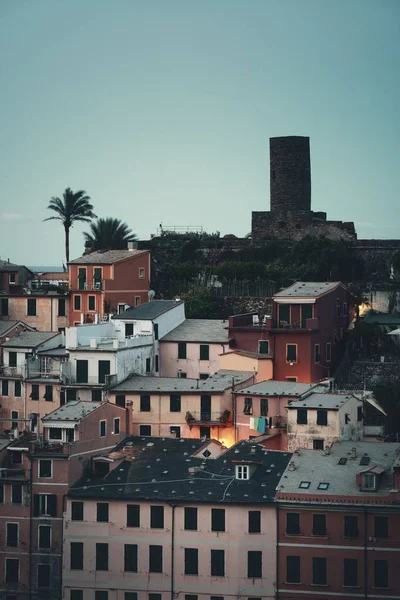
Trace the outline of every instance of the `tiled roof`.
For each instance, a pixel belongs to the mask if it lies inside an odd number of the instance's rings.
[[[53,421],[74,421],[78,422],[88,414],[92,412],[96,409],[101,406],[101,402],[83,401],[70,401],[65,404],[51,413],[43,417],[42,420],[44,424]]]
[[[275,451],[267,451],[261,446],[242,441],[213,459],[204,459],[198,451],[204,443],[200,440],[132,436],[117,446],[108,456],[126,457],[120,465],[102,478],[92,477],[83,477],[70,488],[68,495],[72,497],[134,499],[172,501],[234,503],[272,503],[275,496],[275,489],[291,457],[291,453]],[[235,461],[244,461],[258,463],[253,474],[249,480],[235,480]],[[198,467],[198,471],[194,476],[189,473],[189,467]],[[201,457],[193,457],[194,452]]]
[[[110,391],[114,393],[128,392],[137,393],[144,391],[149,392],[171,393],[177,391],[183,393],[200,393],[204,392],[213,393],[220,393],[231,387],[233,377],[235,385],[237,385],[248,380],[253,376],[253,372],[249,372],[226,370],[221,370],[216,373],[205,380],[200,380],[185,378],[175,378],[157,377],[135,376],[115,386]]]
[[[0,321],[0,337],[5,336],[3,335],[16,326],[20,323],[22,322],[14,320],[13,320],[11,321]]]
[[[383,466],[386,470],[378,490],[378,494],[388,494],[393,487],[393,464],[400,455],[400,444],[379,442],[374,443],[368,442],[343,442],[333,444],[328,455],[318,451],[302,449],[293,454],[292,461],[294,468],[288,466],[278,487],[277,491],[289,494],[303,494],[322,497],[332,495],[359,496],[367,497],[376,496],[376,492],[370,493],[360,490],[356,480],[356,475],[367,468],[359,463],[364,455],[370,456],[369,467],[377,465]],[[328,490],[318,489],[319,483],[329,483]],[[299,487],[301,482],[311,482],[307,489]],[[355,459],[351,459],[353,446],[357,450]],[[343,464],[339,464],[339,459],[346,459]]]
[[[89,265],[94,264],[113,264],[131,257],[134,256],[136,257],[149,252],[148,250],[110,250],[105,252],[101,251],[96,251],[89,254],[84,255],[76,259],[72,260],[69,264],[85,264]]]
[[[36,273],[36,278],[37,278],[41,280],[64,280],[68,281],[69,276],[68,272],[44,272],[42,273]]]
[[[206,319],[186,319],[184,322],[160,339],[163,341],[177,341],[199,343],[228,343],[228,324],[226,321]]]
[[[25,331],[19,333],[9,340],[10,341],[2,343],[2,347],[7,348],[13,347],[18,348],[35,348],[54,337],[60,334],[53,332]]]
[[[342,284],[339,282],[300,282],[300,281],[274,294],[273,298],[302,297],[312,298],[320,296],[335,289]]]
[[[305,408],[314,409],[322,408],[323,409],[338,410],[350,399],[355,397],[350,394],[313,393],[312,393],[303,398],[302,398],[293,402],[288,405],[289,409]]]
[[[6,272],[11,271],[15,271],[19,269],[20,267],[21,266],[4,260],[0,259],[0,271]]]
[[[371,324],[384,325],[400,325],[400,315],[395,315],[388,313],[379,312],[379,311],[370,310],[362,319],[363,322]]]
[[[313,383],[303,383],[284,381],[267,380],[253,385],[236,392],[239,394],[258,395],[269,396],[277,395],[282,396],[300,396],[314,388],[320,390],[324,389],[321,385]]]
[[[153,300],[153,301],[141,304],[135,307],[130,308],[123,312],[117,315],[111,317],[116,320],[152,320],[164,313],[183,303],[183,301],[167,300]]]

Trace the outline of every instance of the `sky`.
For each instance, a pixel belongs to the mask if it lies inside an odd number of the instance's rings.
[[[0,0],[0,258],[27,265],[60,265],[64,257],[64,233],[58,221],[42,222],[50,213],[46,208],[51,196],[61,196],[66,187],[87,190],[98,216],[119,218],[127,222],[140,239],[147,239],[160,226],[202,226],[206,231],[243,236],[251,230],[251,210],[269,210],[269,137],[301,134],[310,137],[312,173],[312,209],[327,212],[329,219],[355,221],[358,238],[399,238],[400,76],[400,0],[113,0]],[[84,225],[76,224],[71,231],[71,259],[82,255]]]

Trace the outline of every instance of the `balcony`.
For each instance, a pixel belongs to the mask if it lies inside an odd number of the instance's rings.
[[[25,371],[25,367],[23,366],[1,366],[0,369],[0,375],[6,376],[9,377],[21,377],[23,376]]]
[[[264,316],[261,320],[257,314],[253,313],[246,313],[248,314],[236,315],[229,318],[229,328],[234,330],[235,329],[270,330],[279,331],[286,330],[307,331],[319,329],[319,318],[309,318],[294,322],[289,322],[268,316]]]
[[[202,411],[196,412],[192,412],[188,411],[185,416],[185,419],[190,429],[195,425],[207,425],[220,426],[225,427],[231,423],[231,411],[227,410],[222,411],[214,412],[206,412]]]
[[[0,468],[0,482],[6,480],[14,480],[23,481],[27,479],[28,479],[25,469],[20,467],[21,468]]]
[[[32,452],[35,454],[42,454],[59,455],[68,456],[71,451],[71,443],[54,442],[50,442],[46,440],[37,440],[32,446]]]
[[[88,376],[85,378],[81,378],[74,374],[70,375],[62,374],[61,378],[63,385],[67,386],[71,385],[78,386],[94,386],[92,385],[101,386],[106,386],[113,375],[107,375],[104,382],[100,382],[98,376]]]

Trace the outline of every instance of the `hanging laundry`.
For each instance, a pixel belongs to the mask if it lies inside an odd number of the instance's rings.
[[[264,434],[266,429],[266,421],[265,417],[260,417],[258,420],[257,428],[257,432]]]
[[[254,417],[250,417],[250,424],[249,424],[251,429],[255,429],[255,419]]]
[[[253,429],[256,431],[258,431],[258,428],[259,418],[254,418],[254,425]]]

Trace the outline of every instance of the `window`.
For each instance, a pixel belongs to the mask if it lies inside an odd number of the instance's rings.
[[[59,298],[58,301],[58,316],[66,316],[66,300],[63,298]]]
[[[374,560],[374,588],[389,588],[388,577],[388,562],[385,560]]]
[[[138,568],[138,546],[135,544],[125,544],[124,549],[124,571],[129,572],[137,572]]]
[[[31,298],[27,299],[27,316],[36,316],[36,299],[34,298]]]
[[[98,502],[97,505],[97,519],[96,517],[97,522],[108,522],[109,520],[109,505],[108,503]]]
[[[5,583],[17,583],[19,580],[19,559],[5,558]]]
[[[96,590],[95,593],[95,600],[108,600],[108,591],[102,590]]]
[[[21,465],[22,463],[22,450],[16,450],[11,453],[11,464],[14,465]]]
[[[158,340],[159,338],[159,327],[157,323],[154,323],[154,336],[155,340]]]
[[[125,592],[124,596],[124,600],[137,600],[137,592]]]
[[[211,435],[210,431],[210,427],[206,426],[202,426],[198,429],[200,429],[199,434],[200,432],[200,439],[210,439]]]
[[[286,344],[286,362],[293,363],[297,362],[297,344]]]
[[[71,589],[70,592],[70,600],[83,600],[83,590],[74,589],[76,590]]]
[[[331,362],[332,354],[332,347],[330,342],[327,342],[326,345],[326,362]]]
[[[16,273],[10,273],[9,276],[9,283],[11,284],[15,284],[16,282]]]
[[[124,408],[126,407],[126,399],[125,395],[121,394],[117,394],[116,397],[116,402],[115,400],[116,405],[121,407]]]
[[[262,578],[262,551],[248,551],[248,563],[247,567],[248,575],[247,573],[248,578]]]
[[[139,435],[144,436],[151,436],[151,425],[140,425],[139,428]]]
[[[224,597],[222,596],[210,596],[210,600],[224,600]]]
[[[292,535],[296,535],[300,534],[300,514],[298,513],[287,513],[286,516],[286,534]]]
[[[106,383],[107,377],[110,373],[110,361],[108,360],[99,360],[98,365],[98,379],[99,383]]]
[[[207,344],[200,344],[200,360],[204,361],[208,361],[209,359],[209,345]]]
[[[136,505],[128,504],[127,507],[127,527],[140,527],[140,505]]]
[[[17,397],[21,397],[22,395],[22,388],[21,381],[17,380],[15,381],[14,382],[14,396]]]
[[[362,406],[358,406],[357,409],[357,421],[359,422],[363,420],[363,408]]]
[[[95,305],[96,307],[96,297],[92,295],[89,295],[88,298],[88,310],[90,311],[94,311],[96,310]]]
[[[47,459],[43,459],[39,460],[39,477],[42,478],[51,478],[52,476],[52,461]]]
[[[198,525],[197,521],[198,517],[198,509],[194,507],[185,507],[184,512],[184,529],[187,530],[197,531]]]
[[[374,519],[374,537],[383,539],[389,537],[388,534],[388,519],[387,517],[379,516],[375,516]]]
[[[83,521],[84,519],[84,503],[80,501],[72,501],[71,504],[71,520],[76,521]]]
[[[198,549],[190,548],[184,548],[184,575],[198,575]]]
[[[83,556],[84,546],[82,542],[70,542],[70,570],[83,570],[83,566],[84,558]]]
[[[292,382],[297,382],[298,378],[296,377],[285,377],[285,381]]]
[[[314,347],[314,362],[319,364],[321,356],[320,355],[320,344],[315,344]]]
[[[32,387],[30,397],[33,400],[39,400],[39,385],[37,384],[32,384]]]
[[[4,379],[3,381],[2,379],[1,394],[3,396],[8,396],[9,394],[9,381]]]
[[[68,388],[66,391],[66,398],[67,402],[72,401],[76,401],[76,389],[72,388]]]
[[[113,433],[115,434],[119,434],[120,432],[120,418],[114,418],[113,421],[114,426],[113,427]]]
[[[307,424],[308,420],[307,419],[307,409],[301,408],[303,409],[297,409],[297,424]]]
[[[257,510],[255,511],[249,511],[248,516],[248,532],[251,533],[260,533],[261,531],[261,511]]]
[[[344,537],[354,538],[358,537],[358,517],[356,516],[345,516],[344,519]]]
[[[309,481],[301,481],[299,485],[299,488],[302,489],[309,489],[311,482]]]
[[[145,277],[145,268],[139,268],[139,279],[144,279]]]
[[[57,517],[57,495],[53,494],[34,494],[34,516],[46,516]]]
[[[150,396],[148,395],[141,395],[140,398],[140,411],[143,412],[150,412]]]
[[[225,577],[225,554],[224,550],[211,550],[211,576],[221,577]]]
[[[316,450],[323,450],[324,448],[324,439],[314,439],[313,442],[313,449]]]
[[[12,484],[11,491],[12,489],[12,504],[22,504],[22,485],[20,484]]]
[[[313,579],[312,581],[313,585],[326,585],[326,558],[313,557],[312,561],[313,573]]]
[[[78,288],[82,290],[85,289],[86,281],[86,268],[78,268]]]
[[[50,565],[48,564],[39,564],[37,573],[38,587],[50,587]]]
[[[96,543],[96,571],[108,571],[108,543]]]
[[[217,509],[213,508],[212,510],[211,508],[211,530],[213,531],[220,532],[224,532],[225,530],[225,509]]]
[[[358,560],[354,559],[344,558],[343,585],[345,586],[354,587],[358,587]]]
[[[376,475],[372,473],[363,473],[362,476],[362,489],[367,490],[375,490],[376,488]]]
[[[328,411],[325,409],[318,409],[317,412],[317,425],[325,426],[328,425],[328,417],[327,419]]]
[[[159,372],[159,356],[157,355],[155,355],[155,372]]]
[[[4,501],[4,487],[3,483],[0,483],[0,503],[3,503]]]
[[[135,296],[135,301],[134,299],[135,305],[136,306],[140,305],[141,301],[140,296]]]
[[[180,438],[181,432],[181,427],[179,426],[170,426],[170,433],[176,437],[174,438]]]
[[[9,351],[9,355],[8,353],[9,358],[8,363],[9,367],[17,367],[17,352],[13,351]]]
[[[163,553],[163,547],[159,545],[149,545],[149,573],[162,573]]]
[[[186,359],[187,357],[187,346],[186,342],[178,342],[178,359]]]
[[[198,600],[198,595],[190,594],[185,594],[185,600]]]
[[[172,395],[170,395],[170,412],[180,412],[181,410],[181,396],[176,394]]]
[[[247,415],[251,415],[253,411],[252,410],[252,398],[245,398],[244,401],[244,406],[243,413]]]
[[[17,422],[18,416],[18,411],[13,410],[12,412],[11,410],[11,418],[14,419],[11,423],[11,428],[13,429],[17,429],[18,427],[18,420]]]
[[[164,527],[164,507],[162,506],[150,506],[150,527],[152,528],[156,528],[163,529]]]
[[[106,422],[105,420],[101,420],[99,423],[99,427],[100,437],[105,437],[106,435]]]
[[[269,354],[269,340],[259,340],[258,345],[258,352],[261,354]]]
[[[7,523],[6,526],[6,545],[10,547],[17,547],[18,545],[18,524],[16,523]]]
[[[49,440],[62,440],[62,429],[56,428],[49,428]]]
[[[247,465],[236,465],[236,479],[247,480],[249,479],[249,466]]]
[[[1,299],[0,310],[0,314],[3,316],[8,316],[8,298],[3,298]]]
[[[102,400],[102,390],[98,388],[93,388],[91,391],[91,400],[94,402],[101,402]]]
[[[134,324],[132,323],[125,323],[125,338],[128,338],[134,335]]]
[[[146,358],[146,373],[150,373],[151,371],[151,360],[150,358]]]
[[[199,373],[199,379],[201,380],[205,380],[209,378],[209,373]]]
[[[341,316],[342,313],[341,308],[341,302],[340,298],[337,298],[336,304],[336,308],[337,316]]]
[[[326,534],[326,515],[324,514],[313,514],[313,523],[312,534],[315,536],[325,536]]]
[[[81,296],[79,295],[74,295],[74,310],[76,311],[80,311],[81,309]]]
[[[86,360],[77,360],[76,363],[76,377],[77,383],[88,383],[88,361]]]
[[[329,483],[327,482],[320,482],[318,485],[317,489],[321,490],[325,490],[326,491],[329,487]]]
[[[53,386],[51,385],[46,385],[45,387],[45,391],[44,398],[46,401],[53,401]]]
[[[268,399],[264,398],[261,398],[260,401],[260,416],[267,416],[268,414]]]
[[[148,596],[148,600],[162,600],[162,594],[158,593],[149,593]]]
[[[286,583],[292,583],[296,584],[301,582],[300,575],[300,556],[286,556]]]

